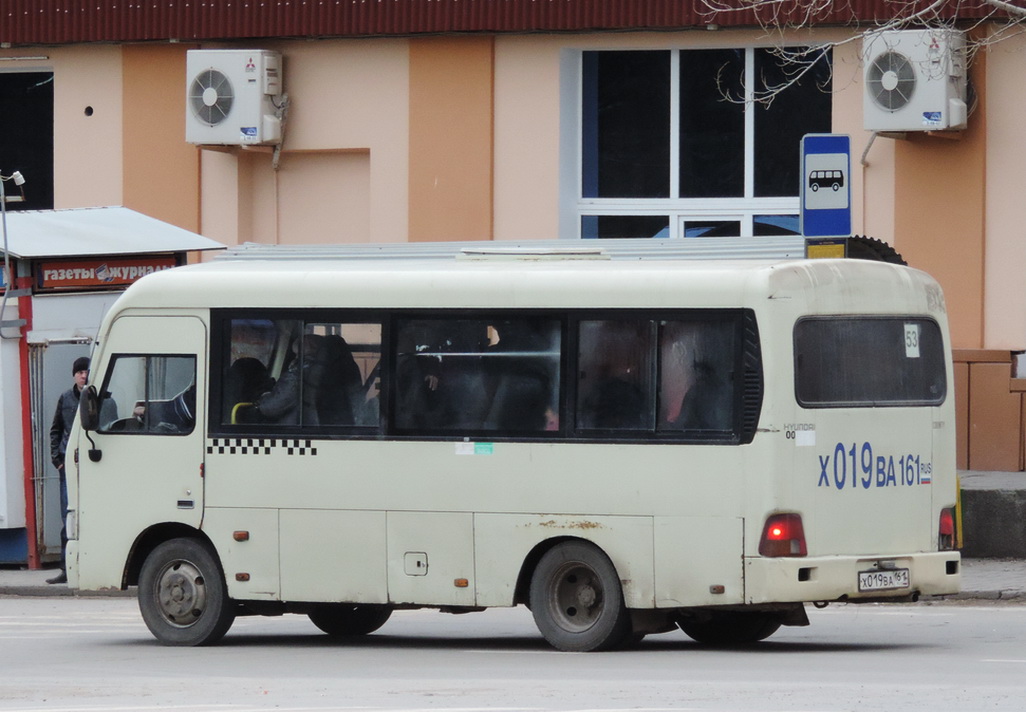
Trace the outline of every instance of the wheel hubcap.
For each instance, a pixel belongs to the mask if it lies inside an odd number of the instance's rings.
[[[580,632],[588,629],[601,617],[604,605],[603,591],[595,573],[588,567],[579,563],[569,563],[560,571],[560,575],[554,578],[554,587],[552,599],[554,617],[564,629],[573,632]]]
[[[160,610],[170,623],[184,627],[193,624],[202,614],[205,606],[206,590],[202,574],[195,565],[187,561],[175,561],[166,566],[158,577],[156,595]]]

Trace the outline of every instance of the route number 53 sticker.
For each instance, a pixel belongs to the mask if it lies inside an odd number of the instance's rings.
[[[920,325],[915,323],[904,323],[905,354],[907,358],[919,358],[920,354],[919,345]]]

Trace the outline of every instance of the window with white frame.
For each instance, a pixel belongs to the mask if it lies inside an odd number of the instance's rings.
[[[580,136],[577,170],[576,223],[581,238],[623,238],[798,234],[800,139],[806,133],[828,133],[831,129],[831,56],[826,49],[811,69],[796,77],[797,64],[784,61],[770,48],[583,51],[580,66]],[[778,88],[770,102],[753,102],[753,97]]]

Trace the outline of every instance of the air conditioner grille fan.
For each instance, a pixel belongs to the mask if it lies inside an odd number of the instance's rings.
[[[897,111],[909,104],[915,92],[917,80],[913,65],[905,55],[889,50],[874,59],[867,74],[867,83],[871,98],[880,107],[891,112]]]
[[[213,68],[198,73],[190,86],[189,99],[192,109],[198,119],[210,126],[216,126],[226,119],[231,110],[234,99],[234,93],[231,83],[225,74]]]

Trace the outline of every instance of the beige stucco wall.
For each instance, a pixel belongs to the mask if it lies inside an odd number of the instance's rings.
[[[556,239],[559,210],[560,50],[565,39],[538,36],[499,37],[495,43],[494,239],[501,240]]]
[[[54,202],[56,208],[66,208],[120,205],[124,203],[123,180],[123,132],[122,51],[120,47],[104,45],[80,45],[45,49],[31,54],[47,54],[54,76]],[[93,107],[92,116],[86,116],[86,107]]]
[[[895,142],[895,242],[910,265],[927,271],[939,281],[945,292],[953,347],[958,348],[981,348],[983,344],[983,273],[985,209],[985,164],[987,111],[986,94],[982,87],[986,69],[983,57],[977,57],[970,74],[978,84],[979,104],[964,131],[949,133],[908,132],[907,138]]]
[[[326,41],[269,43],[260,47],[283,51],[283,87],[291,102],[277,171],[273,170],[271,149],[263,147],[223,151],[204,149],[201,156],[202,234],[229,244],[247,241],[267,243],[392,242],[408,239],[409,54],[407,40]]]
[[[493,173],[493,37],[430,37],[410,39],[409,126],[409,241],[486,240],[492,239]]]
[[[984,321],[983,339],[985,348],[1020,350],[1026,349],[1026,201],[1023,197],[1023,175],[1026,170],[1026,141],[1023,137],[1023,119],[1026,115],[1026,94],[1023,90],[1023,80],[1026,75],[1026,37],[1015,35],[991,47],[986,53],[987,69],[986,87],[987,117],[985,224],[986,248],[984,259],[985,288],[983,317]]]
[[[191,231],[199,230],[199,150],[184,141],[185,104],[184,99],[185,53],[183,47],[175,44],[148,44],[126,45],[122,50],[123,64],[124,129],[123,160],[124,205],[145,214]]]

